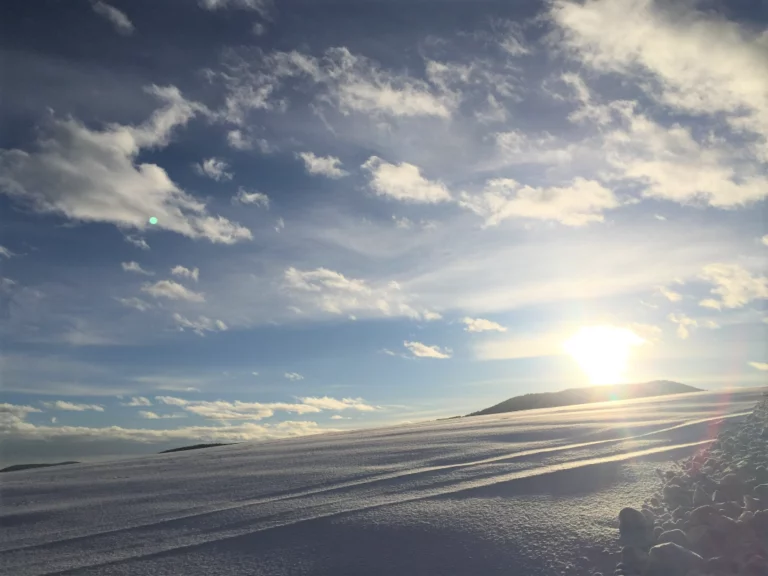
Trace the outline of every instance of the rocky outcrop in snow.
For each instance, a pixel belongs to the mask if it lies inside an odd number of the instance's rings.
[[[626,508],[619,513],[620,542],[622,546],[621,561],[614,572],[615,576],[768,576],[768,397],[756,406],[752,413],[739,421],[722,420],[717,440],[684,461],[678,462],[675,469],[665,471],[657,470],[661,483],[659,493],[644,503],[640,509]]]

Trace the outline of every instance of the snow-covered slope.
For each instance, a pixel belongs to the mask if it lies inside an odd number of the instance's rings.
[[[750,410],[763,390],[742,390],[730,392],[703,393],[461,419],[150,456],[146,458],[15,472],[2,475],[1,482],[0,573],[19,576],[51,574],[105,575],[224,575],[375,574],[422,575],[431,574],[513,575],[586,574],[596,566],[611,571],[616,559],[603,549],[615,550],[615,518],[620,507],[639,503],[656,489],[655,462],[690,453],[691,447],[715,435],[719,418]]]

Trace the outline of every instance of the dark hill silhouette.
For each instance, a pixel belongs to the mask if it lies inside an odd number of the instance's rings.
[[[159,452],[161,454],[183,451],[200,449],[213,447],[231,445],[226,443],[211,443],[209,444],[199,444],[182,447],[170,449]]]
[[[600,402],[658,396],[702,391],[701,389],[676,382],[663,380],[642,383],[601,386],[568,389],[563,391],[547,393],[532,393],[511,398],[493,406],[468,415],[473,416],[504,413],[508,412]]]
[[[80,463],[75,461],[64,461],[66,462],[52,463],[24,464],[21,464],[9,466],[0,470],[0,472],[10,472],[24,470],[29,469],[49,467],[67,465]]]

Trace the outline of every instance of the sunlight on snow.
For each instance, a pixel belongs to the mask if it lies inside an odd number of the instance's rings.
[[[626,370],[628,360],[632,347],[641,345],[646,341],[628,329],[609,326],[594,326],[581,328],[563,344],[565,351],[574,358],[594,385],[621,383]]]

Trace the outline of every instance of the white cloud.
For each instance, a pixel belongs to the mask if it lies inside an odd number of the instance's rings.
[[[143,411],[138,411],[139,417],[146,419],[174,419],[183,418],[187,416],[181,413],[163,414],[161,415],[151,411]]]
[[[664,216],[659,214],[654,214],[654,218],[657,220],[661,221],[665,221],[668,219]]]
[[[124,428],[119,426],[99,427],[67,426],[37,426],[25,421],[25,412],[18,410],[30,408],[8,405],[0,404],[0,437],[21,440],[45,440],[59,438],[75,441],[100,441],[117,440],[150,444],[174,441],[205,442],[235,442],[274,439],[337,431],[332,428],[320,428],[316,422],[306,421],[286,421],[275,424],[256,424],[249,422],[216,426],[195,426],[167,429]],[[3,407],[10,406],[13,410]]]
[[[134,272],[140,274],[151,276],[154,275],[154,272],[151,272],[144,269],[135,261],[129,262],[122,262],[121,264],[123,271],[130,272]]]
[[[300,414],[318,413],[322,411],[335,411],[350,410],[364,412],[376,411],[376,407],[366,403],[362,398],[349,398],[337,399],[330,397],[310,397],[300,398],[298,403],[273,402],[269,403],[218,400],[214,401],[192,401],[176,397],[158,396],[154,398],[158,403],[178,407],[187,412],[213,420],[225,421],[230,420],[260,420],[272,417],[277,411]]]
[[[144,406],[152,406],[151,402],[148,398],[141,396],[136,397],[132,397],[131,400],[125,403],[122,403],[123,406],[133,407]]]
[[[391,164],[376,156],[372,156],[361,166],[371,175],[370,186],[377,195],[394,198],[399,201],[417,203],[437,203],[451,200],[451,194],[443,183],[436,181],[430,181],[422,176],[418,167],[412,164],[403,162],[398,165]]]
[[[664,296],[668,300],[671,302],[677,302],[682,300],[682,295],[674,291],[663,286],[660,286],[658,290],[659,290],[660,294]]]
[[[318,156],[311,152],[303,152],[297,153],[297,157],[303,160],[307,172],[313,175],[320,175],[335,179],[341,178],[350,174],[341,168],[341,159],[331,156],[324,157]]]
[[[285,378],[292,381],[299,381],[305,379],[303,378],[305,377],[298,373],[294,372],[287,372],[283,374]]]
[[[250,373],[252,374],[252,375],[257,377],[259,374],[258,372],[254,371]]]
[[[143,250],[150,250],[150,246],[148,244],[145,239],[137,236],[130,235],[126,235],[125,240],[131,244]]]
[[[191,238],[205,238],[212,242],[228,244],[253,238],[249,230],[220,216],[212,216],[207,213],[205,204],[181,190],[161,167],[149,163],[135,164],[142,150],[167,146],[174,129],[185,124],[198,113],[208,113],[203,105],[185,100],[176,88],[153,86],[147,90],[164,102],[164,106],[158,110],[144,123],[136,126],[110,124],[100,131],[90,129],[74,119],[51,119],[48,133],[37,141],[37,150],[30,152],[19,150],[0,150],[0,191],[42,213],[56,213],[75,221],[112,223],[124,229],[132,228],[142,231],[152,227],[173,231]],[[157,218],[156,224],[149,224],[149,218]]]
[[[486,319],[478,318],[474,319],[469,317],[464,317],[461,322],[465,324],[465,331],[470,332],[484,332],[489,331],[506,332],[507,328],[495,322]]]
[[[285,227],[285,222],[283,218],[279,217],[276,222],[275,226],[274,227],[275,231],[278,232],[282,231]]]
[[[266,194],[257,191],[253,192],[248,192],[244,187],[239,187],[236,195],[232,199],[233,203],[248,204],[254,204],[260,207],[268,208],[270,203],[269,198]]]
[[[686,339],[689,337],[691,328],[701,328],[716,329],[720,326],[715,322],[711,320],[699,320],[693,319],[681,313],[672,313],[668,315],[668,319],[677,325],[677,330],[676,332],[679,338]]]
[[[667,316],[669,320],[677,325],[677,336],[682,339],[686,339],[690,336],[689,327],[697,327],[697,322],[683,314],[676,314],[672,313]]]
[[[219,332],[226,331],[228,328],[224,321],[211,319],[205,316],[201,316],[196,320],[190,320],[178,313],[174,313],[173,318],[180,330],[189,329],[200,336],[204,336],[206,332]]]
[[[761,240],[764,245],[768,246],[768,234],[766,235],[764,235]]]
[[[15,405],[7,403],[0,403],[0,426],[4,423],[5,419],[9,417],[18,418],[25,418],[30,413],[38,413],[42,410],[29,406],[23,405]]]
[[[768,371],[768,363],[756,362],[748,362],[748,365],[760,371]]]
[[[213,158],[204,159],[202,163],[193,164],[193,168],[198,175],[204,176],[212,179],[216,181],[225,181],[233,179],[233,174],[227,171],[229,165],[222,159],[211,157]]]
[[[134,26],[125,13],[114,7],[102,1],[97,1],[92,3],[92,8],[94,12],[111,22],[117,31],[122,34],[127,35],[133,34]]]
[[[430,310],[412,305],[407,296],[396,282],[375,286],[361,279],[348,278],[339,272],[323,268],[303,271],[292,267],[284,271],[285,286],[294,298],[301,300],[304,304],[300,310],[314,309],[329,314],[365,314],[379,316],[402,316],[416,319],[431,320],[440,319],[440,315]]]
[[[9,259],[15,256],[17,255],[5,247],[4,246],[0,246],[0,256],[4,257]]]
[[[697,139],[692,130],[677,124],[663,126],[637,110],[639,103],[632,101],[615,101],[604,104],[595,103],[584,81],[573,73],[562,77],[571,88],[577,102],[577,109],[569,117],[572,121],[579,122],[589,120],[597,125],[599,147],[591,153],[605,159],[611,169],[603,171],[606,178],[631,181],[641,186],[643,196],[673,201],[681,204],[706,205],[722,208],[735,208],[768,197],[768,181],[758,163],[749,158],[745,146],[733,146],[711,132]]]
[[[190,269],[180,265],[177,265],[170,270],[170,274],[188,278],[189,278],[197,282],[199,278],[199,270],[197,267]]]
[[[100,405],[75,403],[67,401],[57,400],[59,401],[40,402],[43,406],[49,409],[67,411],[93,411],[104,412],[104,407]]]
[[[712,11],[695,11],[693,2],[665,3],[649,0],[593,0],[581,3],[568,0],[555,0],[549,15],[560,30],[560,45],[597,71],[618,73],[637,78],[639,86],[661,103],[681,111],[696,114],[724,115],[736,131],[749,131],[762,135],[765,155],[768,151],[765,138],[768,134],[768,57],[764,32],[726,20]]]
[[[286,81],[307,81],[312,84],[315,102],[334,105],[344,115],[354,112],[383,116],[404,117],[430,116],[448,119],[454,102],[450,97],[434,91],[429,83],[418,79],[385,71],[372,61],[352,54],[346,47],[328,49],[320,59],[296,51],[259,54],[247,53],[243,56],[233,56],[227,64],[230,70],[220,76],[229,89],[226,117],[231,122],[244,123],[246,111],[256,109],[285,109],[288,101],[277,96]]]
[[[142,291],[156,298],[165,298],[173,300],[183,300],[191,302],[201,302],[205,301],[204,295],[190,290],[182,285],[170,280],[162,280],[152,284],[144,284],[141,288]]]
[[[441,349],[440,347],[427,345],[419,342],[411,341],[404,341],[404,346],[412,353],[414,357],[425,358],[444,359],[451,358],[452,354],[451,350],[447,348]]]
[[[135,297],[131,297],[129,298],[116,298],[117,301],[122,305],[126,307],[133,308],[142,312],[146,311],[154,307],[145,301]]]
[[[322,410],[338,411],[345,410],[352,410],[368,412],[369,411],[376,411],[375,407],[368,404],[361,398],[344,398],[340,400],[331,397],[325,396],[323,397],[309,397],[299,398],[303,404],[310,406],[316,407]]]
[[[704,280],[716,286],[709,293],[719,296],[720,300],[710,299],[700,301],[701,306],[718,309],[722,307],[729,308],[740,308],[754,300],[768,298],[768,277],[753,275],[747,270],[737,264],[714,263],[704,267],[700,276]]]
[[[520,184],[513,179],[498,179],[490,180],[481,194],[471,195],[463,192],[459,204],[484,218],[486,226],[494,226],[509,218],[515,218],[556,221],[569,226],[581,226],[594,222],[600,222],[604,220],[603,212],[621,205],[613,193],[596,181],[579,178],[574,179],[570,186],[538,188]]]
[[[337,414],[330,417],[331,420],[342,420],[346,419],[346,418],[340,415]]]
[[[160,396],[155,399],[161,403],[180,407],[185,411],[213,420],[259,420],[272,417],[276,411],[282,411],[299,414],[317,413],[323,411],[322,407],[301,403],[282,403],[278,402],[272,403],[229,401],[220,400],[212,401],[189,401],[179,398]]]
[[[273,0],[198,0],[199,5],[204,9],[212,11],[231,8],[236,9],[250,10],[255,11],[260,14],[264,19],[270,19],[270,13],[273,7]]]
[[[245,136],[241,130],[236,129],[228,132],[227,135],[227,141],[229,146],[237,150],[250,150],[253,146],[253,144],[247,136]]]

